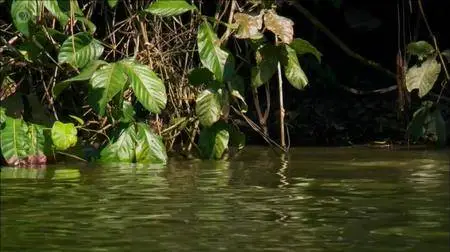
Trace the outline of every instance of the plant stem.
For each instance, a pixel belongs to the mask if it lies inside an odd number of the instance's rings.
[[[279,91],[280,111],[280,131],[281,147],[282,147],[284,151],[286,151],[285,134],[285,127],[284,120],[285,114],[283,96],[283,85],[281,71],[281,66],[279,61],[277,66],[278,70],[278,77]]]

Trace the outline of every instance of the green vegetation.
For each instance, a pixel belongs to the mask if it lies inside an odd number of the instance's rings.
[[[289,146],[284,99],[285,79],[295,90],[304,90],[310,82],[300,62],[308,54],[317,65],[322,63],[322,53],[306,40],[294,37],[294,22],[289,18],[279,15],[274,1],[229,1],[222,3],[191,4],[183,0],[130,1],[104,0],[103,4],[94,2],[71,0],[13,0],[8,2],[13,26],[9,26],[1,37],[3,57],[0,61],[1,102],[1,154],[7,165],[42,164],[67,158],[109,162],[165,163],[169,152],[174,151],[208,159],[223,159],[227,150],[241,150],[246,142],[246,135],[241,129],[243,123],[249,126],[267,142],[286,152]],[[427,42],[419,41],[410,44],[407,48],[410,56],[417,56],[417,64],[409,68],[404,76],[407,90],[419,89],[419,97],[423,98],[440,78],[442,54]],[[439,103],[426,100],[416,112],[407,129],[407,136],[414,140],[432,135],[437,144],[444,146],[447,138],[445,121],[441,114]],[[271,138],[267,121],[270,113],[276,114],[279,127],[279,144]],[[271,98],[275,93],[279,102],[278,112],[271,108]],[[260,102],[262,89],[267,102]],[[250,107],[253,116],[248,115]],[[274,82],[279,84],[274,90]],[[250,98],[254,105],[249,105]]]

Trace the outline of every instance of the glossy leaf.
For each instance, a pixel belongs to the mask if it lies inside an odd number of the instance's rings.
[[[162,16],[165,17],[169,17],[179,15],[184,13],[188,11],[194,10],[197,8],[196,7],[188,3],[184,0],[156,0],[146,9],[144,10],[154,15]]]
[[[109,143],[100,153],[100,162],[106,162],[110,163],[115,162],[125,162],[129,163],[134,162],[135,158],[135,151],[136,145],[135,141],[136,137],[136,133],[133,125],[132,125],[122,130],[117,140]]]
[[[55,98],[59,96],[63,90],[64,90],[72,83],[70,82],[82,81],[86,81],[90,79],[94,73],[99,67],[104,65],[108,63],[102,60],[94,60],[84,67],[79,74],[73,77],[56,84],[53,88],[53,95]]]
[[[199,144],[198,144],[200,151],[201,156],[206,159],[221,159],[224,153],[228,147],[229,137],[228,127],[225,123],[221,122],[216,122],[212,127],[204,128],[201,130],[199,138]]]
[[[212,72],[206,68],[195,68],[191,70],[188,75],[189,83],[194,86],[198,86],[200,85],[209,83],[213,81],[214,80],[214,76]]]
[[[26,36],[30,36],[30,22],[34,23],[37,16],[39,12],[38,9],[39,8],[38,1],[34,0],[13,0],[11,7],[11,16],[14,24],[18,31],[19,31]]]
[[[62,26],[65,26],[68,22],[70,18],[69,17],[65,12],[61,9],[60,4],[64,3],[66,1],[50,0],[44,0],[43,2],[46,9],[52,13],[58,20]]]
[[[238,28],[235,34],[235,37],[241,39],[259,39],[263,37],[262,33],[259,32],[262,28],[263,21],[262,14],[255,16],[243,13],[235,13],[233,17],[234,17],[235,22],[234,24],[238,26]]]
[[[125,100],[122,104],[122,111],[121,109],[122,114],[120,120],[122,122],[126,123],[134,121],[135,111],[132,104],[130,102],[126,101]]]
[[[127,77],[123,69],[121,64],[117,63],[113,63],[105,66],[95,72],[92,77],[90,81],[90,89],[88,95],[88,102],[92,107],[100,116],[104,116],[107,103],[112,100],[112,98],[122,90],[124,86],[127,81]]]
[[[296,51],[287,45],[285,45],[286,53],[285,61],[284,59],[283,62],[284,72],[287,79],[292,86],[300,90],[304,89],[308,83],[308,79],[306,75],[300,65],[297,56]]]
[[[277,70],[277,65],[279,61],[280,55],[279,51],[277,47],[270,44],[267,44],[262,47],[256,52],[256,58],[257,66],[251,68],[252,86],[255,88],[259,87],[270,80]]]
[[[137,125],[136,142],[136,146],[135,150],[136,160],[137,163],[167,163],[167,156],[165,146],[163,142],[161,137],[157,135],[150,129],[148,125],[142,123],[138,123]]]
[[[77,68],[82,68],[88,64],[93,60],[95,60],[99,58],[103,52],[104,49],[100,42],[95,39],[87,33],[79,33],[69,37],[62,45],[59,52],[58,57],[58,63],[67,63]]]
[[[407,47],[407,53],[411,55],[415,55],[416,56],[421,60],[427,57],[435,52],[435,50],[432,45],[425,41],[416,41],[418,42],[413,42],[408,44]]]
[[[292,42],[294,33],[293,28],[294,22],[288,18],[281,16],[277,15],[274,10],[270,10],[265,13],[264,18],[264,24],[267,29],[273,32],[276,36],[280,38],[282,42],[286,44],[290,44]]]
[[[55,146],[57,150],[65,150],[76,145],[77,141],[77,130],[74,124],[72,123],[63,123],[59,121],[56,121],[53,125],[53,126],[51,130],[51,136],[53,143]]]
[[[198,117],[200,122],[202,126],[208,127],[212,125],[220,119],[222,112],[222,90],[220,89],[216,91],[211,89],[207,89],[198,95],[196,102],[196,113]]]
[[[218,81],[223,81],[225,73],[225,66],[229,60],[229,53],[224,50],[220,48],[220,41],[216,34],[209,23],[205,21],[199,27],[197,38],[197,42],[200,59],[203,65],[213,73],[215,77]]]
[[[27,152],[29,162],[33,164],[44,164],[47,162],[47,158],[45,154],[45,150],[50,148],[50,143],[46,138],[44,132],[44,127],[36,124],[30,124],[28,128],[28,154]]]
[[[410,92],[414,89],[419,89],[419,94],[418,92],[419,97],[423,97],[431,90],[435,83],[438,77],[441,70],[441,65],[434,59],[428,59],[422,63],[420,67],[416,65],[408,69],[406,75],[406,86],[408,91]]]
[[[19,119],[12,118],[5,115],[3,119],[4,121],[0,133],[0,141],[1,151],[6,162],[11,165],[16,165],[22,159],[27,157],[28,153],[28,146],[29,140],[27,134],[28,130],[28,126],[23,120]]]
[[[149,111],[153,113],[158,114],[165,108],[167,101],[167,96],[165,86],[163,82],[154,72],[150,70],[148,66],[132,62],[133,61],[122,61],[122,65],[123,65],[128,76],[131,86],[138,101]]]
[[[322,54],[311,44],[307,41],[302,39],[296,38],[288,45],[295,50],[298,55],[302,55],[305,54],[310,53],[314,55],[320,64],[321,60]]]

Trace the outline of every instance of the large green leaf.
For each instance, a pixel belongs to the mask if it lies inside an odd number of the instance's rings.
[[[167,101],[167,97],[165,87],[163,82],[154,72],[150,70],[148,66],[136,63],[127,60],[122,62],[127,74],[132,88],[139,102],[148,110],[153,113],[158,114],[165,108]]]
[[[280,53],[279,48],[275,46],[270,44],[266,44],[257,51],[255,56],[256,58],[257,65],[251,69],[252,81],[252,87],[256,88],[262,85],[270,80],[275,73],[277,69],[277,65],[279,61],[280,57]]]
[[[55,146],[57,150],[65,150],[76,145],[78,139],[77,138],[77,130],[74,124],[72,123],[63,123],[59,121],[56,121],[53,126],[51,130],[51,136],[53,143]]]
[[[321,60],[322,54],[309,42],[305,40],[298,38],[296,38],[288,45],[295,50],[298,55],[302,55],[305,54],[310,53],[314,55],[320,64]]]
[[[200,151],[201,156],[206,159],[221,159],[225,151],[228,147],[229,137],[228,126],[223,122],[216,122],[212,127],[204,128],[201,130],[199,138],[199,144],[198,144]]]
[[[4,116],[4,123],[1,127],[0,134],[0,141],[1,151],[6,162],[11,165],[15,165],[20,160],[28,156],[28,147],[27,145],[29,140],[27,135],[28,131],[28,127],[26,123],[22,120]]]
[[[435,52],[435,50],[432,45],[425,41],[415,41],[417,42],[412,42],[407,45],[407,53],[411,55],[416,55],[421,60],[427,57]]]
[[[123,129],[120,135],[116,141],[110,143],[101,151],[100,156],[100,162],[106,162],[110,163],[115,162],[125,162],[129,163],[134,162],[135,156],[135,151],[136,145],[135,141],[136,137],[136,133],[133,125],[131,125],[125,129]]]
[[[28,128],[28,140],[29,138],[28,147],[28,154],[29,158],[37,160],[41,160],[39,161],[35,161],[32,163],[45,163],[46,161],[46,152],[49,153],[50,147],[50,141],[46,136],[43,126],[35,124],[30,124]]]
[[[154,15],[162,16],[167,17],[179,15],[188,11],[195,10],[196,8],[195,6],[191,5],[184,0],[157,0],[152,3],[145,11],[146,11]]]
[[[135,150],[136,160],[137,163],[167,163],[167,156],[165,146],[160,136],[156,135],[149,127],[148,125],[142,123],[138,123],[137,125],[136,142],[136,146]]]
[[[127,77],[125,73],[121,64],[117,63],[113,63],[105,66],[97,70],[93,75],[90,81],[90,85],[91,87],[88,96],[88,102],[99,115],[102,116],[104,115],[107,103],[117,94],[122,90],[124,86],[127,81]]]
[[[53,88],[53,95],[55,98],[59,96],[61,92],[67,88],[70,84],[72,82],[81,81],[85,81],[89,80],[97,69],[101,66],[106,64],[108,63],[102,60],[94,60],[84,67],[79,74],[73,77],[56,84]]]
[[[225,74],[225,68],[226,64],[230,61],[229,53],[220,47],[220,41],[216,34],[209,23],[205,20],[199,27],[197,38],[197,42],[199,55],[201,61],[203,65],[213,73],[215,77],[218,81],[223,81]]]
[[[306,75],[302,69],[299,63],[297,56],[296,51],[289,46],[285,45],[286,54],[283,63],[285,75],[290,84],[294,87],[300,90],[304,89],[308,83],[308,79]]]
[[[34,23],[39,11],[38,9],[39,7],[36,0],[13,0],[11,7],[11,16],[14,24],[18,31],[19,31],[26,36],[30,36],[30,22]]]
[[[441,66],[434,58],[430,58],[425,61],[419,66],[416,65],[408,69],[406,76],[406,86],[408,91],[410,92],[414,89],[419,89],[419,94],[418,92],[419,97],[423,97],[431,90],[435,83],[438,77],[441,70]]]
[[[223,91],[220,89],[216,91],[211,89],[206,89],[200,94],[198,96],[196,100],[196,113],[199,118],[200,123],[204,126],[208,127],[212,125],[220,119],[222,112]]]
[[[100,43],[100,42],[93,38],[90,34],[86,33],[78,33],[66,39],[62,45],[59,52],[58,57],[58,63],[67,63],[77,68],[82,68],[92,61],[99,58],[103,52],[104,48]]]
[[[44,0],[43,2],[46,9],[50,11],[58,20],[61,24],[63,26],[64,26],[68,23],[69,19],[69,16],[61,9],[60,4],[63,4],[67,1],[49,0]]]
[[[123,101],[122,106],[121,114],[120,117],[120,121],[126,123],[132,122],[134,119],[135,114],[136,114],[132,104],[131,103],[127,101]]]
[[[425,131],[425,123],[426,119],[429,114],[430,110],[433,105],[433,103],[429,101],[425,101],[419,109],[414,112],[413,117],[409,124],[407,128],[407,135],[411,137],[414,140],[416,140],[424,135]]]

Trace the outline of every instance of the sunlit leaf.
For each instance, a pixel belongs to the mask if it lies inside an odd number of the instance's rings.
[[[37,0],[13,0],[11,7],[11,16],[14,24],[18,31],[19,31],[26,36],[30,36],[30,22],[34,23],[37,16],[39,12],[39,6]]]
[[[167,156],[165,146],[163,142],[161,137],[157,135],[150,129],[148,125],[142,123],[138,123],[137,125],[136,142],[136,146],[135,150],[136,160],[137,163],[167,163]]]
[[[69,19],[69,16],[63,11],[59,5],[64,3],[66,1],[50,0],[44,0],[43,2],[46,9],[52,13],[58,20],[62,26],[64,26],[68,23]]]
[[[264,18],[264,24],[267,29],[271,31],[279,37],[283,43],[288,44],[292,43],[293,37],[293,33],[294,35],[293,28],[294,22],[288,18],[281,16],[277,15],[274,10],[270,10],[265,13]]]
[[[82,68],[92,61],[99,58],[103,52],[104,48],[100,43],[100,42],[93,38],[90,34],[86,33],[79,33],[69,37],[62,45],[59,52],[58,57],[58,63],[67,63],[77,68]]]
[[[408,44],[407,47],[407,52],[408,54],[418,56],[419,59],[421,60],[434,53],[436,51],[435,50],[432,45],[425,41],[416,41],[418,42],[413,42]]]
[[[197,42],[200,59],[203,65],[213,73],[215,77],[218,81],[223,81],[225,74],[225,66],[229,60],[229,53],[224,50],[220,48],[220,41],[209,23],[205,20],[199,27],[197,38]]]
[[[302,39],[296,38],[288,45],[295,50],[298,55],[302,55],[305,54],[310,53],[314,55],[320,64],[321,60],[322,54],[311,44],[307,41]]]
[[[70,117],[76,121],[77,121],[80,126],[84,125],[84,120],[78,117],[73,115],[69,115],[69,117]]]
[[[51,136],[53,143],[55,146],[57,150],[65,150],[76,145],[77,141],[77,130],[74,124],[72,123],[63,123],[59,121],[56,121],[53,125],[53,126],[51,130]]]
[[[262,13],[256,16],[248,15],[250,14],[240,13],[235,13],[234,16],[235,24],[238,25],[238,29],[235,34],[235,37],[241,39],[258,39],[263,37],[263,35],[259,32],[262,28],[263,19],[262,18]]]
[[[113,63],[105,66],[95,72],[92,77],[90,81],[90,89],[88,95],[88,102],[99,115],[102,116],[104,115],[107,103],[117,94],[122,90],[127,80],[127,77],[123,69],[121,64],[117,63]]]
[[[285,44],[286,54],[285,60],[283,60],[284,72],[287,79],[292,86],[300,90],[304,89],[308,83],[308,79],[306,75],[302,69],[299,63],[297,56],[296,51],[289,46]]]
[[[220,119],[222,110],[222,90],[220,89],[216,91],[211,89],[207,89],[198,95],[196,102],[196,113],[199,118],[200,123],[205,127],[209,127]]]
[[[149,111],[153,113],[158,114],[165,108],[167,101],[167,96],[165,86],[163,82],[154,72],[150,70],[148,66],[136,63],[132,61],[122,61],[122,65],[123,65],[128,76],[131,86],[138,101]]]
[[[27,137],[28,128],[27,124],[23,120],[19,119],[12,118],[7,116],[3,116],[4,123],[1,125],[0,136],[0,141],[1,151],[6,162],[11,165],[16,165],[18,161],[24,158],[28,155],[28,135]]]
[[[29,163],[34,164],[44,164],[47,162],[47,158],[45,154],[46,150],[50,149],[50,141],[46,139],[46,136],[44,132],[44,127],[36,124],[30,124],[28,128],[28,144],[27,158]]]
[[[64,90],[72,83],[70,82],[82,81],[86,81],[90,79],[94,73],[99,67],[104,65],[108,63],[102,60],[94,60],[84,67],[83,68],[79,74],[73,77],[56,84],[53,88],[53,95],[55,98],[59,96],[63,90]]]
[[[257,66],[252,67],[251,71],[252,81],[252,87],[256,88],[262,85],[270,80],[277,70],[277,65],[279,61],[280,56],[280,52],[276,46],[270,44],[266,44],[256,52],[256,56]]]
[[[410,92],[414,89],[419,89],[419,94],[418,92],[419,97],[423,97],[431,90],[435,83],[438,77],[441,70],[441,66],[436,60],[431,58],[425,61],[419,66],[416,65],[408,69],[406,76],[406,86],[408,91]]]
[[[198,144],[200,151],[201,156],[206,159],[221,159],[225,151],[228,147],[229,137],[228,127],[225,123],[221,122],[216,122],[212,127],[204,128],[201,130],[199,138],[199,144]]]
[[[144,10],[154,15],[162,16],[167,17],[179,15],[188,11],[195,10],[196,8],[195,6],[191,5],[184,0],[156,0],[146,9]]]
[[[134,162],[135,158],[135,153],[136,143],[135,145],[136,133],[134,127],[134,125],[130,125],[130,126],[122,130],[120,135],[116,141],[111,142],[101,151],[100,156],[100,161],[103,162],[113,163],[114,162],[125,162],[129,163]]]

